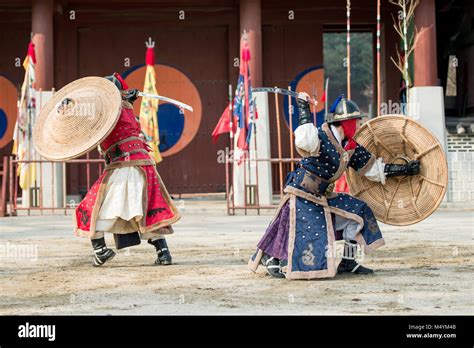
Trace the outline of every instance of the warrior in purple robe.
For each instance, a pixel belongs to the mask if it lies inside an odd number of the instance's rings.
[[[295,132],[295,143],[298,153],[303,157],[295,170],[288,174],[283,197],[276,213],[249,262],[250,269],[254,272],[261,263],[270,275],[277,278],[300,279],[329,278],[341,273],[370,274],[374,271],[357,262],[365,252],[370,252],[384,245],[384,240],[373,212],[365,202],[348,194],[331,192],[335,181],[350,167],[370,180],[385,183],[386,177],[418,174],[420,169],[419,161],[412,161],[404,165],[394,164],[386,164],[352,139],[363,116],[356,104],[341,95],[332,106],[326,121],[319,129],[312,123],[309,102],[316,104],[306,93],[300,93],[298,98],[299,118],[299,125]],[[343,255],[338,255],[336,241],[344,239]]]

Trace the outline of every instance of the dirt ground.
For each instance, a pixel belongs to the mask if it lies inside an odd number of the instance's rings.
[[[259,216],[226,216],[224,202],[207,202],[192,201],[182,204],[183,218],[175,227],[175,234],[167,239],[176,265],[168,266],[153,266],[155,255],[153,247],[145,243],[118,253],[114,260],[102,268],[91,267],[92,251],[88,240],[72,236],[72,216],[29,216],[0,218],[0,314],[125,314],[338,314],[474,314],[473,287],[473,272],[474,268],[473,247],[474,213],[468,210],[440,210],[423,222],[404,228],[382,225],[386,245],[364,260],[364,265],[374,268],[377,274],[371,276],[338,276],[334,279],[310,281],[294,281],[271,279],[261,267],[255,275],[247,269],[246,263],[272,216],[270,212]],[[108,237],[108,245],[113,246],[113,239]]]

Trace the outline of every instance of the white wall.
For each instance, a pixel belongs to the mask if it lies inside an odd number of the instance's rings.
[[[410,116],[421,124],[437,137],[446,153],[446,132],[444,106],[444,95],[442,87],[435,86],[433,87],[414,87],[410,89],[410,104],[407,109]]]

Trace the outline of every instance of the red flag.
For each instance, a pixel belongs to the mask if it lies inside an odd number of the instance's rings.
[[[28,47],[28,51],[27,55],[29,56],[34,64],[36,64],[35,44],[32,42],[30,42]]]
[[[321,98],[321,102],[325,102],[326,100],[326,92],[325,90]]]
[[[245,128],[240,128],[239,137],[237,143],[237,147],[243,150],[248,150],[248,147],[246,130]]]
[[[230,110],[230,105],[227,105],[226,109],[225,109],[220,118],[215,128],[212,133],[212,140],[214,144],[217,143],[219,136],[230,131],[230,119],[229,117],[231,113]],[[233,116],[232,131],[234,133],[235,133],[237,128],[237,119]]]

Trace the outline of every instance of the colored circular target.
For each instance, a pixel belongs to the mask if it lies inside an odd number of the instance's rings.
[[[17,104],[18,92],[16,88],[13,83],[3,76],[0,76],[0,148],[2,148],[12,141],[13,137],[13,134],[17,117]]]
[[[308,68],[300,73],[291,81],[289,85],[292,91],[308,93],[313,98],[313,87],[317,94],[316,100],[319,102],[316,108],[316,123],[318,127],[324,122],[324,102],[320,102],[324,92],[324,69],[322,65],[319,65]],[[298,108],[296,98],[291,98],[291,102],[293,107],[292,120],[293,132],[298,126]],[[288,98],[286,95],[284,99],[285,120],[289,128],[289,111]],[[313,106],[311,106],[311,111],[314,112]]]
[[[164,153],[175,146],[178,142],[183,134],[185,122],[185,117],[180,111],[179,107],[173,104],[166,103],[164,104],[160,104],[158,114],[158,121],[160,132],[160,140],[159,149],[161,153]]]
[[[200,96],[198,90],[189,78],[183,73],[176,68],[160,64],[155,64],[156,82],[156,87],[159,94],[185,103],[193,107],[193,112],[184,109],[180,110],[176,105],[160,101],[157,114],[160,140],[159,148],[162,156],[167,157],[182,151],[193,140],[197,133],[200,125],[202,114],[202,105]],[[142,64],[134,67],[122,74],[130,88],[136,88],[143,91],[145,77],[146,65]],[[139,115],[141,98],[134,103],[134,111],[135,115]]]

